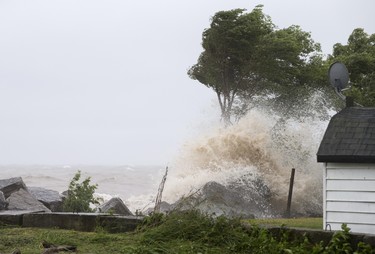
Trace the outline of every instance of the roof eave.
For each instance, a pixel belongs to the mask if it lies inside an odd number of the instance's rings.
[[[368,156],[348,155],[319,155],[318,153],[317,157],[317,161],[320,162],[327,162],[346,163],[375,163],[375,156]]]

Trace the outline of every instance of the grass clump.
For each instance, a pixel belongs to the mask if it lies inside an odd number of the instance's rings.
[[[342,231],[338,231],[325,247],[322,243],[311,243],[306,236],[301,239],[294,240],[287,228],[283,228],[280,234],[275,238],[267,229],[254,225],[250,227],[246,226],[238,219],[231,219],[221,216],[216,218],[191,209],[190,211],[176,211],[166,216],[159,214],[155,214],[145,219],[140,227],[138,232],[143,234],[140,240],[140,246],[134,249],[138,253],[261,253],[309,253],[322,254],[345,253],[375,253],[368,244],[361,243],[355,248],[351,247],[349,229],[346,225],[343,225]],[[320,218],[314,222],[320,223]]]
[[[208,247],[215,249],[226,249],[231,252],[236,252],[240,251],[242,243],[249,240],[249,236],[243,229],[239,219],[229,219],[223,216],[216,218],[202,214],[201,212],[195,210],[174,212],[166,216],[159,214],[155,214],[145,220],[139,230],[144,233],[140,242],[146,246],[152,245],[159,249],[165,249],[169,243],[188,242],[190,251],[199,251]]]
[[[279,226],[291,227],[300,228],[319,229],[323,229],[323,218],[319,217],[320,218],[273,218],[255,219],[245,220],[244,222],[248,223],[252,225],[263,225],[274,226],[281,227]]]

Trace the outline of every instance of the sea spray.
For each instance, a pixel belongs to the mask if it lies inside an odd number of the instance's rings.
[[[223,185],[232,190],[239,191],[245,200],[251,200],[251,195],[256,191],[260,193],[259,197],[266,197],[268,205],[258,200],[263,210],[258,216],[270,216],[282,213],[286,207],[288,188],[291,168],[296,168],[296,173],[292,207],[292,212],[302,214],[320,214],[322,209],[322,172],[323,166],[316,162],[316,152],[328,122],[312,114],[304,119],[286,118],[280,113],[258,107],[253,109],[237,123],[225,129],[219,124],[211,124],[207,131],[202,131],[202,123],[200,123],[200,135],[191,139],[182,147],[178,157],[169,162],[169,174],[167,178],[163,195],[163,200],[171,203],[200,189],[208,182],[213,181]],[[82,170],[83,176],[91,176],[93,183],[98,183],[98,193],[111,195],[101,195],[105,201],[114,196],[121,197],[131,211],[144,211],[149,207],[153,207],[159,185],[165,171],[165,165],[155,166],[104,166],[82,165],[59,166],[43,165],[0,165],[1,178],[7,178],[21,176],[27,185],[52,189],[61,192],[66,190],[70,180],[78,169]]]
[[[186,143],[183,148],[180,156],[171,165],[170,174],[166,183],[164,195],[166,201],[173,203],[182,197],[202,188],[207,182],[214,181],[225,186],[243,189],[242,194],[246,196],[246,191],[254,189],[252,185],[257,179],[262,181],[269,189],[271,194],[269,207],[264,212],[263,216],[280,214],[285,210],[288,190],[290,173],[291,168],[296,168],[296,174],[292,207],[295,214],[307,215],[320,214],[322,209],[322,166],[316,162],[316,152],[328,121],[315,118],[306,118],[302,121],[291,118],[286,119],[279,115],[263,109],[254,108],[237,123],[226,128],[220,127],[212,127],[210,131],[199,138]]]

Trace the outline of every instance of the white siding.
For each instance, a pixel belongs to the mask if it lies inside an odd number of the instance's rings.
[[[331,201],[348,201],[346,200],[355,201],[361,201],[365,202],[368,201],[370,202],[374,200],[375,191],[340,191],[328,190],[326,194],[327,199]]]
[[[324,196],[323,200],[324,204],[324,229],[340,230],[343,223],[347,223],[352,232],[368,233],[375,234],[375,164],[359,164],[337,163],[327,163],[324,173]]]
[[[342,201],[327,201],[326,205],[326,209],[329,211],[336,212],[352,212],[353,210],[353,206],[355,206],[355,209],[364,213],[373,213],[374,210],[375,212],[375,202],[368,203],[362,202],[348,202],[344,200]]]
[[[370,190],[374,190],[375,185],[375,181],[373,180],[362,180],[352,179],[348,180],[336,179],[327,179],[326,185],[327,189],[327,191],[362,191],[364,192]],[[375,170],[374,168],[374,172],[375,174]]]

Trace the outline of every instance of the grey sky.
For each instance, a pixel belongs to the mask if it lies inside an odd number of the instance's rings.
[[[374,0],[348,1],[337,0],[325,1],[275,1],[210,0],[148,1],[49,0],[41,1],[36,0],[10,1],[0,0],[0,164],[28,164],[32,163],[47,164],[166,164],[176,155],[180,146],[196,131],[199,122],[205,121],[215,99],[213,92],[186,76],[187,69],[195,63],[201,51],[201,35],[203,30],[209,26],[209,19],[217,11],[238,8],[252,9],[258,4],[263,4],[265,12],[280,29],[293,24],[300,25],[303,30],[311,32],[314,40],[321,43],[324,53],[330,53],[335,42],[345,43],[354,28],[363,27],[367,33],[375,33]]]

